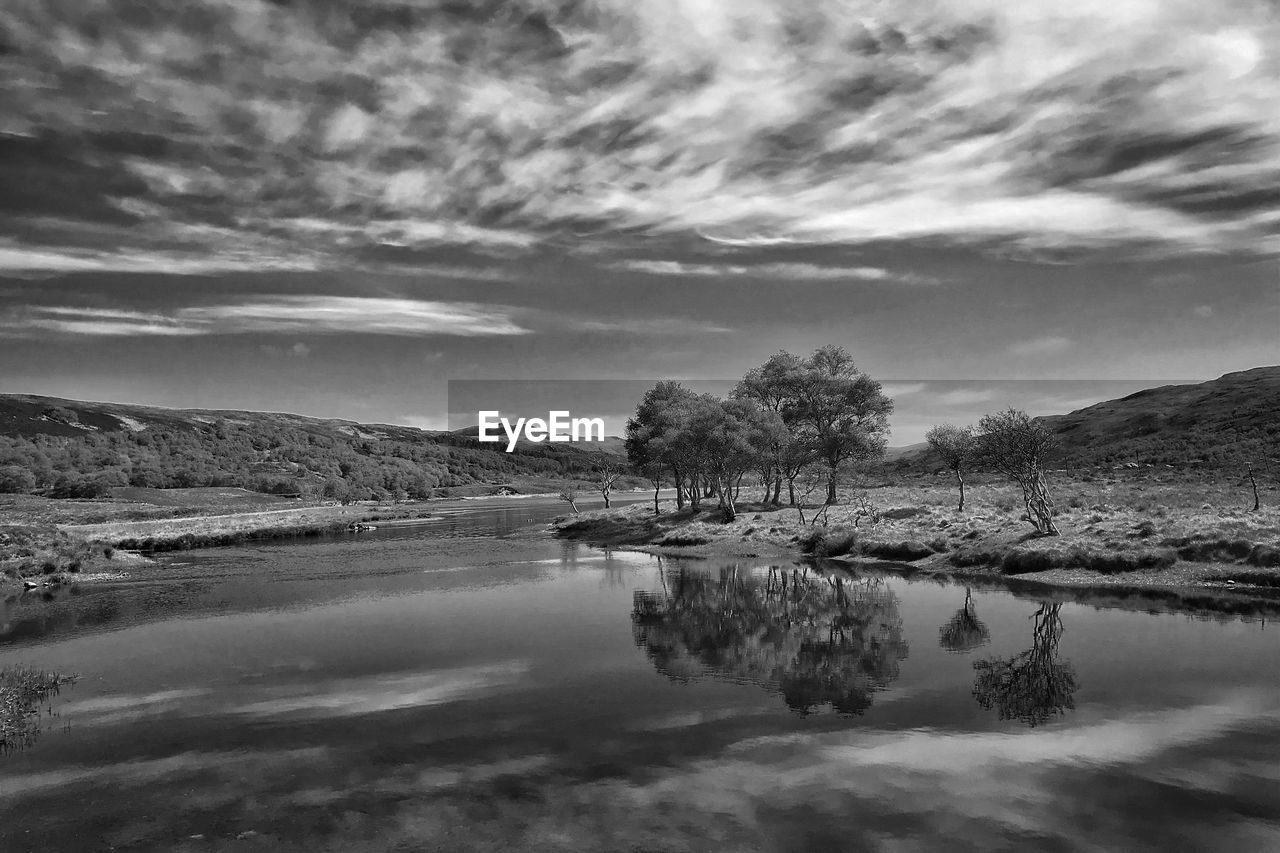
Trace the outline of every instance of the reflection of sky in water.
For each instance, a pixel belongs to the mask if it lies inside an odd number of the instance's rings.
[[[1065,603],[1057,612],[1062,628],[1037,632],[1038,601],[975,589],[969,607],[989,635],[971,644],[943,631],[965,609],[965,588],[897,580],[846,582],[846,603],[793,589],[803,613],[761,587],[769,573],[741,565],[729,593],[717,585],[732,566],[686,564],[686,572],[709,580],[694,607],[678,604],[667,627],[695,663],[681,680],[661,673],[637,636],[635,594],[674,596],[672,563],[633,553],[611,555],[539,540],[475,542],[406,531],[368,542],[205,552],[173,572],[52,602],[43,629],[1,637],[0,665],[23,662],[80,672],[83,680],[54,700],[55,721],[32,748],[2,761],[0,849],[64,849],[134,845],[141,849],[488,849],[955,849],[1276,849],[1280,841],[1280,675],[1275,636],[1257,623],[1211,621]],[[1031,659],[1041,636],[1053,642],[1036,653],[1073,669],[1073,703],[1031,727],[976,702],[974,662]],[[802,648],[822,678],[868,677],[870,702],[850,716],[821,704],[795,714],[780,695],[791,651]],[[893,639],[892,669],[867,661],[883,638]],[[9,610],[8,621],[36,619],[28,610]],[[145,606],[149,593],[164,597],[165,609]]]

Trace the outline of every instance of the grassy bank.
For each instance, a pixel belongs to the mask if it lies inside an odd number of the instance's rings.
[[[766,556],[782,553],[832,559],[899,564],[917,572],[960,577],[1012,577],[1050,585],[1280,588],[1280,509],[1270,505],[1251,513],[1230,490],[1188,483],[1059,483],[1061,537],[1036,537],[1008,487],[984,484],[969,491],[964,512],[957,511],[953,489],[927,483],[870,488],[860,493],[867,501],[859,504],[851,494],[819,524],[802,523],[797,509],[744,504],[735,523],[722,524],[718,510],[676,512],[669,502],[658,517],[648,505],[562,517],[554,525],[559,535],[606,545],[636,547],[655,552],[693,556]],[[805,519],[812,521],[813,509],[806,509]]]
[[[112,545],[116,548],[148,552],[180,550],[202,547],[242,544],[246,542],[331,534],[345,530],[353,524],[421,518],[432,514],[436,508],[426,503],[378,507],[358,505],[348,506],[317,506],[216,515],[208,515],[140,521],[123,521],[95,524],[61,526],[64,532],[84,540]]]
[[[48,525],[0,525],[0,584],[35,586],[61,583],[78,574],[109,570],[117,561],[117,550],[110,545],[91,542]]]
[[[422,518],[433,514],[439,503],[380,505],[299,505],[298,501],[234,489],[193,489],[171,490],[133,489],[107,500],[60,500],[31,496],[0,495],[0,584],[47,585],[61,583],[81,575],[117,573],[139,559],[133,552],[156,552],[329,534],[343,531],[352,524]]]

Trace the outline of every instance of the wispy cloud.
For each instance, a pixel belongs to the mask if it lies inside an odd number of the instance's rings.
[[[291,4],[230,0],[191,16],[161,9],[148,16],[117,16],[95,4],[9,3],[0,14],[6,45],[6,105],[0,124],[0,171],[22,176],[6,199],[6,217],[24,220],[32,237],[3,268],[124,268],[337,263],[376,247],[522,252],[542,243],[667,235],[711,241],[721,248],[927,240],[1033,253],[1106,249],[1169,253],[1280,250],[1280,200],[1261,188],[1280,184],[1280,26],[1270,5],[1253,0],[1085,2],[973,0],[891,5],[872,0],[694,2],[513,0],[497,14],[475,4]],[[825,272],[791,269],[771,273],[784,278],[824,277]]]
[[[1009,353],[1022,356],[1032,356],[1047,355],[1065,352],[1074,346],[1074,342],[1068,338],[1056,335],[1047,335],[1014,343],[1007,348]]]
[[[711,322],[694,320],[685,318],[637,318],[617,320],[591,320],[583,319],[566,321],[569,328],[580,331],[601,332],[617,332],[640,335],[664,335],[683,334],[726,333],[733,332],[731,328]]]
[[[279,334],[369,334],[411,337],[444,335],[468,337],[518,335],[530,332],[512,319],[511,309],[467,303],[395,298],[309,295],[305,296],[278,296],[243,302],[189,307],[166,313],[58,306],[21,308],[0,319],[0,333],[23,336],[39,330],[72,335],[101,336],[183,336],[256,333]],[[301,341],[287,349],[289,356],[306,357],[311,350]]]
[[[668,260],[628,260],[615,263],[614,268],[622,270],[669,276],[712,277],[739,277],[810,280],[885,281],[916,283],[934,283],[935,279],[910,273],[899,273],[873,266],[826,266],[809,263],[769,263],[750,265],[715,263],[690,263]]]

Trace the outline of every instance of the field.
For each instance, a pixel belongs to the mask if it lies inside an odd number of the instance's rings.
[[[942,478],[922,477],[916,482],[874,485],[842,493],[842,502],[815,520],[816,506],[804,509],[804,522],[797,508],[741,504],[736,522],[724,524],[713,500],[698,514],[666,504],[660,517],[642,505],[565,517],[556,523],[560,534],[593,542],[635,546],[655,551],[705,556],[807,554],[813,557],[907,563],[915,570],[951,575],[1014,576],[1053,584],[1078,585],[1280,587],[1280,501],[1273,483],[1264,487],[1262,510],[1252,512],[1252,495],[1228,477],[1218,482],[1155,482],[1150,477],[1118,477],[1050,482],[1062,536],[1041,538],[1024,519],[1019,493],[1013,487],[988,481],[967,488],[965,511],[957,511],[957,490]]]

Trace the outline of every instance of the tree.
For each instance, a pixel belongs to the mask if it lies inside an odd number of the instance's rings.
[[[964,512],[964,471],[972,460],[976,448],[972,427],[959,427],[948,424],[934,426],[926,434],[926,442],[939,454],[947,468],[954,472],[959,488],[959,502],[957,511]]]
[[[597,462],[593,470],[595,486],[602,495],[605,509],[610,508],[611,502],[610,495],[615,484],[624,475],[624,469],[620,461],[610,457],[606,457]]]
[[[851,716],[866,712],[877,693],[894,682],[909,651],[895,594],[876,579],[849,579],[839,574],[827,576],[775,565],[765,575],[735,566],[723,568],[716,574],[681,568],[661,577],[661,592],[635,591],[632,614],[634,638],[658,672],[673,680],[722,679],[739,684],[755,684],[780,697],[795,712],[807,714],[829,705],[834,711]]]
[[[36,487],[36,480],[33,474],[25,468],[15,465],[2,465],[0,469],[0,493],[12,493],[17,494],[33,492]]]
[[[577,487],[573,482],[568,482],[561,487],[557,495],[558,499],[568,503],[576,515],[579,511],[576,505]]]
[[[736,519],[736,488],[741,477],[758,465],[786,429],[778,413],[764,410],[748,400],[722,401],[704,394],[690,406],[683,436],[690,448],[696,470],[713,486],[727,522]]]
[[[1057,648],[1064,630],[1060,615],[1061,604],[1042,603],[1034,616],[1033,647],[1008,659],[991,659],[975,662],[974,697],[984,709],[997,709],[1001,720],[1016,719],[1032,727],[1042,724],[1068,709],[1074,709],[1074,693],[1077,688],[1074,671],[1069,663],[1058,659]]]
[[[939,629],[939,646],[948,651],[958,653],[966,653],[990,641],[990,632],[986,625],[977,618],[973,605],[971,590],[966,587],[964,605],[948,622]]]
[[[794,410],[803,364],[799,358],[784,350],[771,357],[763,365],[748,372],[730,395],[734,398],[753,401],[765,410],[777,413],[788,427],[761,466],[766,488],[764,503],[780,504],[781,485],[784,478],[788,481],[791,505],[795,505],[794,481],[800,470],[812,457],[813,449],[800,430],[786,420],[788,414]]]
[[[335,500],[345,505],[350,499],[350,488],[346,481],[337,477],[330,477],[326,479],[322,492],[322,496],[328,500]]]
[[[837,486],[840,469],[847,463],[876,457],[883,453],[888,431],[888,416],[893,410],[893,402],[883,394],[880,384],[856,368],[852,356],[840,346],[828,345],[817,350],[803,362],[795,378],[792,401],[784,405],[784,418],[798,434],[809,436],[816,457],[824,462],[828,470],[827,503],[837,503]]]
[[[647,471],[652,480],[655,470],[666,469],[670,471],[677,491],[677,508],[683,509],[685,496],[684,485],[690,472],[688,468],[687,445],[680,440],[682,427],[687,414],[687,406],[695,397],[692,391],[675,381],[661,381],[646,393],[635,414],[627,423],[625,446],[629,461],[635,469]],[[690,496],[696,504],[696,493],[691,487]]]
[[[1043,466],[1047,457],[1058,446],[1055,437],[1023,412],[1011,408],[1003,412],[983,416],[979,422],[977,436],[977,454],[980,459],[1017,483],[1021,489],[1028,521],[1043,535],[1060,535],[1054,520],[1054,510],[1043,476]]]

